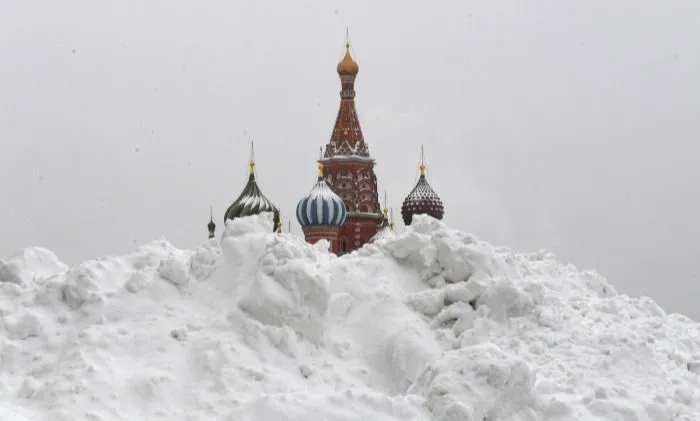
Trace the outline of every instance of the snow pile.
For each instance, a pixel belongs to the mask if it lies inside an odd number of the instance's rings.
[[[273,234],[270,214],[231,221],[220,239],[211,239],[196,250],[179,250],[164,240],[155,241],[126,256],[94,260],[69,269],[45,248],[28,249],[0,263],[0,419],[27,420],[276,420],[471,421],[570,420],[676,421],[700,419],[700,325],[678,314],[668,315],[648,298],[635,299],[620,294],[599,275],[559,263],[548,253],[521,254],[495,247],[447,227],[430,217],[415,217],[413,226],[401,234],[387,233],[351,255],[338,258],[326,252],[327,242],[313,246],[290,234]]]
[[[28,283],[33,283],[64,272],[69,268],[57,258],[55,254],[44,248],[36,247],[31,249],[25,249],[11,256],[5,261],[0,260],[0,283],[13,283],[19,285],[24,285]]]

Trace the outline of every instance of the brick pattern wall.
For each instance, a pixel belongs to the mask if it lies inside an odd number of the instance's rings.
[[[313,245],[320,240],[325,239],[330,241],[331,245],[330,251],[338,256],[340,254],[339,231],[339,227],[333,226],[310,226],[303,229],[306,241]]]

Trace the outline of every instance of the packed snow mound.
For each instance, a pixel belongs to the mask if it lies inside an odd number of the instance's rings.
[[[413,225],[402,233],[387,232],[359,250],[339,258],[327,252],[328,242],[311,245],[291,234],[273,234],[270,214],[229,221],[221,238],[208,241],[195,250],[180,250],[163,239],[146,244],[127,256],[99,259],[69,268],[47,249],[26,249],[0,263],[0,420],[215,420],[270,421],[274,420],[383,421],[531,421],[550,420],[695,421],[700,419],[700,325],[678,314],[668,315],[650,299],[622,296],[600,275],[561,264],[547,252],[523,254],[492,246],[427,216],[414,216]]]
[[[47,249],[39,247],[35,247],[21,250],[5,260],[0,260],[0,282],[19,284],[40,282],[45,279],[64,272],[69,269],[64,263],[60,261],[54,253]]]

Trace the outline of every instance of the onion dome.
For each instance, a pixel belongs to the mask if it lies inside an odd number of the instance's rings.
[[[427,214],[439,220],[443,218],[444,210],[442,201],[429,184],[426,177],[426,167],[421,156],[420,177],[416,185],[405,199],[401,208],[402,218],[406,226],[411,224],[413,215],[418,214]]]
[[[359,72],[359,65],[355,62],[350,54],[349,50],[350,46],[348,42],[346,42],[346,51],[344,56],[342,60],[338,63],[337,67],[337,71],[339,75],[349,75],[356,76]]]
[[[345,221],[347,212],[345,204],[337,194],[333,192],[326,182],[323,175],[323,164],[319,161],[319,173],[317,181],[310,193],[299,201],[296,210],[297,219],[302,227],[327,225],[336,226],[341,226]]]
[[[272,230],[277,231],[280,223],[279,215],[279,211],[260,190],[255,178],[255,161],[251,158],[249,165],[249,177],[248,182],[239,196],[228,208],[225,213],[225,220],[259,214],[263,212],[272,212],[274,225]]]

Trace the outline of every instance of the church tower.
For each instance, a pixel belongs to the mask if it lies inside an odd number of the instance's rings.
[[[373,169],[376,162],[371,157],[363,136],[354,102],[355,94],[354,86],[356,77],[359,72],[359,65],[353,59],[350,53],[350,44],[346,41],[345,55],[336,67],[341,81],[340,104],[335,123],[322,160],[324,175],[326,182],[345,204],[347,211],[347,218],[338,231],[339,255],[358,249],[377,233],[384,219],[380,207],[377,189],[377,179]]]

